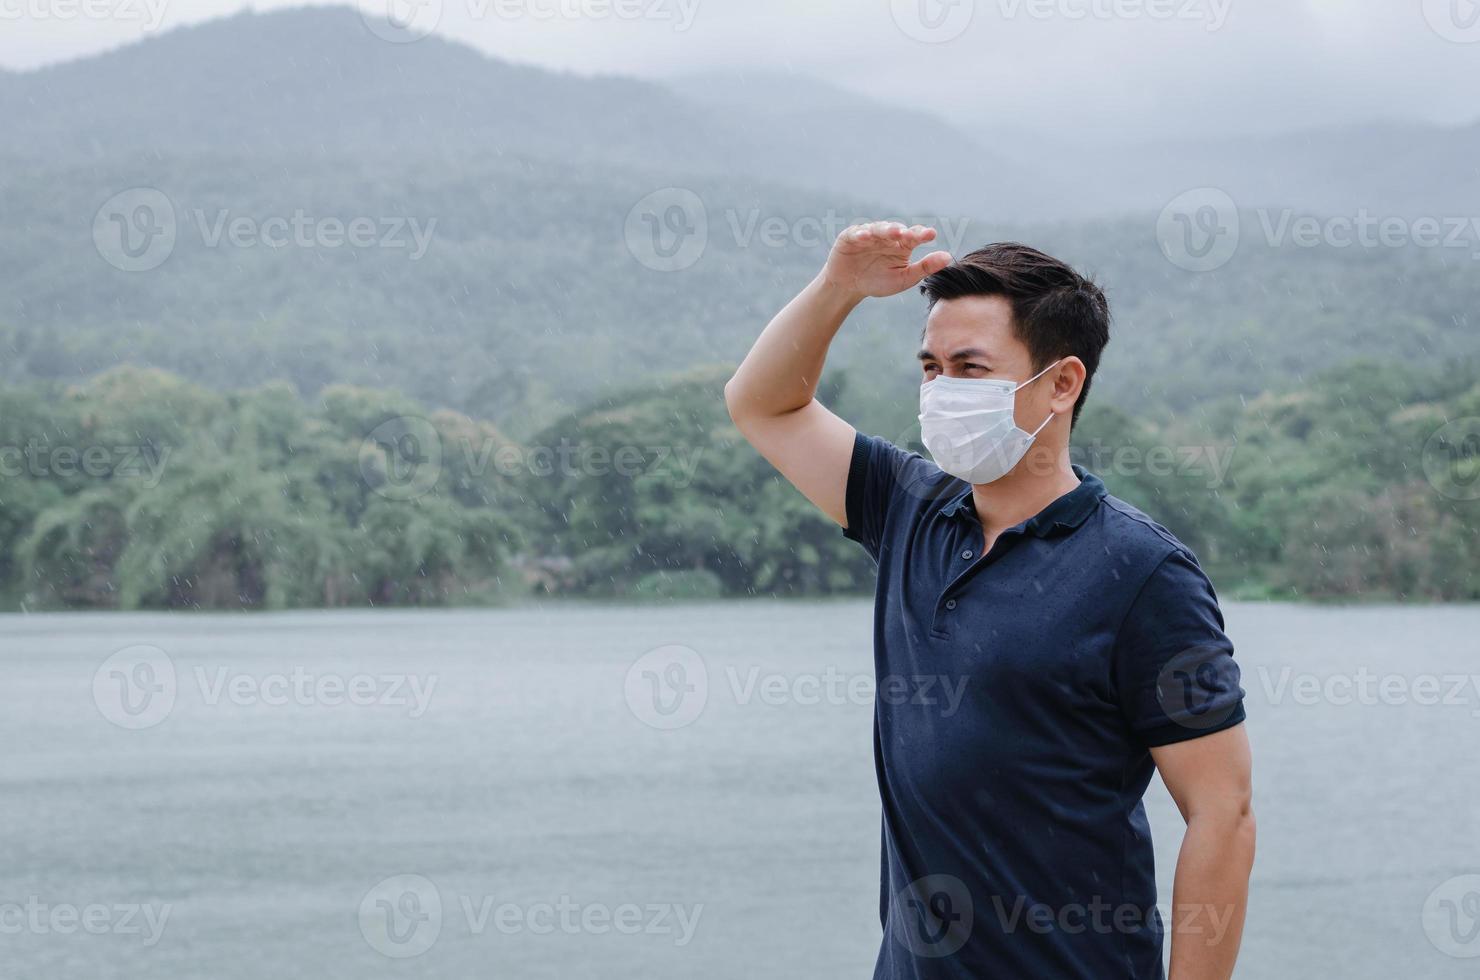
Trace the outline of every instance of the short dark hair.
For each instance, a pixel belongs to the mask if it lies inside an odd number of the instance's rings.
[[[938,302],[973,296],[1002,296],[1012,303],[1014,335],[1027,347],[1036,370],[1041,370],[1059,358],[1076,355],[1085,365],[1087,375],[1070,423],[1077,422],[1109,336],[1111,319],[1108,302],[1100,287],[1064,262],[1026,245],[1010,242],[988,245],[961,258],[924,280],[920,287],[932,310]]]

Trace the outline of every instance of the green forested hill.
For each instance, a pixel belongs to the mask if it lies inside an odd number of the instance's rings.
[[[29,606],[248,606],[483,601],[540,589],[579,594],[811,594],[856,590],[868,575],[863,559],[739,442],[724,417],[719,385],[765,323],[818,270],[833,235],[853,219],[888,217],[935,224],[952,251],[1015,238],[1063,255],[1106,286],[1117,320],[1080,438],[1085,463],[1195,546],[1220,577],[1248,593],[1308,597],[1478,598],[1480,559],[1470,490],[1479,456],[1480,275],[1474,236],[1440,246],[1306,244],[1266,229],[1305,212],[1261,212],[1260,204],[1318,202],[1348,216],[1374,200],[1456,216],[1466,212],[1474,167],[1449,161],[1413,197],[1407,166],[1430,146],[1463,147],[1475,133],[1406,130],[1404,148],[1332,175],[1330,155],[1376,145],[1380,132],[1167,152],[1167,165],[1140,169],[1130,156],[1088,173],[1086,158],[1016,144],[983,149],[987,133],[784,79],[596,80],[507,64],[439,40],[387,45],[347,8],[234,16],[44,71],[0,76],[0,538],[0,593]],[[921,299],[913,294],[866,304],[843,331],[826,382],[828,400],[863,429],[909,443],[915,414]],[[1155,203],[1210,180],[1241,192],[1239,248],[1213,272],[1191,272],[1166,257]],[[605,465],[541,468],[562,447],[642,458],[626,476]],[[397,480],[424,474],[436,446],[435,481],[409,496]],[[1260,200],[1275,185],[1291,199]]]
[[[658,272],[639,261],[646,245],[627,230],[634,205],[658,188],[640,172],[598,174],[510,160],[473,163],[436,173],[348,163],[296,168],[199,157],[160,161],[152,168],[6,171],[0,178],[9,218],[0,229],[0,346],[3,377],[76,380],[121,362],[163,367],[210,386],[230,387],[285,378],[306,396],[337,381],[389,388],[519,430],[601,393],[698,363],[734,362],[769,317],[814,273],[826,252],[816,241],[829,224],[888,211],[887,206],[819,196],[775,185],[690,181],[709,224],[704,250],[687,269]],[[1437,250],[1303,248],[1246,241],[1228,265],[1212,273],[1186,273],[1160,254],[1152,217],[1028,228],[960,217],[942,224],[964,249],[1011,236],[1054,250],[1097,275],[1109,292],[1118,319],[1097,398],[1134,411],[1177,409],[1225,395],[1252,396],[1361,356],[1385,362],[1435,366],[1480,354],[1480,279],[1468,257]],[[92,238],[94,213],[118,189],[147,183],[168,196],[179,229],[170,257],[152,272],[123,272],[104,261]],[[876,389],[886,399],[911,397],[912,347],[924,313],[916,296],[866,306],[843,337],[839,362],[898,382]],[[394,231],[397,247],[240,247],[211,237],[226,221],[298,215],[347,223],[369,216],[378,240]],[[778,245],[764,239],[766,221],[781,229]],[[410,221],[426,235],[420,257]]]
[[[487,603],[538,592],[604,596],[820,595],[866,591],[871,576],[867,559],[745,444],[726,419],[720,393],[725,369],[695,370],[607,398],[517,442],[491,426],[384,392],[336,385],[305,402],[280,384],[229,393],[214,393],[162,372],[124,368],[68,389],[33,385],[0,392],[0,595],[25,608],[247,607]],[[1088,411],[1076,435],[1076,458],[1194,547],[1225,592],[1286,598],[1423,600],[1480,599],[1480,541],[1472,511],[1480,499],[1480,391],[1472,370],[1425,374],[1363,364],[1305,381],[1300,388],[1216,407],[1217,418],[1156,424],[1105,408]],[[834,374],[823,397],[854,417],[857,376]],[[901,408],[884,432],[907,446],[913,440]]]
[[[1248,154],[1279,166],[1286,202],[1248,191],[1239,252],[1216,272],[1189,273],[1162,256],[1155,209],[1144,183],[1157,173],[1167,200],[1195,180],[1224,180],[1204,168],[1208,151],[1159,149],[1157,159],[1193,159],[1183,169],[1150,168],[1112,183],[1140,189],[1067,209],[1121,217],[1023,221],[1133,165],[1136,154],[1117,153],[1103,168],[1050,145],[1036,164],[1020,139],[984,151],[988,135],[795,78],[702,76],[660,83],[570,75],[502,62],[433,37],[408,45],[380,41],[351,8],[311,8],[214,20],[83,61],[0,78],[0,263],[0,378],[76,381],[121,362],[160,367],[215,388],[288,380],[305,397],[336,381],[390,388],[524,433],[598,395],[695,364],[735,361],[768,317],[816,271],[832,233],[857,217],[899,217],[936,224],[956,251],[1013,237],[1059,252],[1097,275],[1110,292],[1119,320],[1098,397],[1133,411],[1179,411],[1212,397],[1257,394],[1358,357],[1430,366],[1477,354],[1477,243],[1457,248],[1301,246],[1267,240],[1284,216],[1256,208],[1347,195],[1352,209],[1372,203],[1370,191],[1402,185],[1375,153],[1334,175],[1321,153],[1372,145],[1354,132],[1223,147],[1219,175]],[[840,362],[899,385],[874,386],[885,401],[909,395],[920,302],[909,296],[862,310],[839,347]],[[264,244],[265,232],[234,237],[234,221],[267,230],[301,218],[319,230],[368,222],[370,244]],[[172,243],[157,268],[124,272],[102,254],[168,217]],[[1465,166],[1431,169],[1426,192],[1460,216],[1471,198]],[[677,272],[652,269],[654,232],[683,259]],[[1438,137],[1410,127],[1399,163]],[[142,194],[151,220],[137,227]]]

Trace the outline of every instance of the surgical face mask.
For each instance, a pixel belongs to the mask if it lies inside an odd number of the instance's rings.
[[[1019,463],[1038,435],[1056,417],[1054,412],[1032,434],[1017,427],[1014,413],[1016,392],[1040,378],[1061,362],[1055,362],[1027,381],[1020,384],[1009,381],[952,378],[939,376],[923,384],[921,389],[919,418],[923,443],[943,471],[973,485],[989,484],[1003,477]]]

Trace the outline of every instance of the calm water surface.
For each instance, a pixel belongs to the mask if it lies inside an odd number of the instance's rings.
[[[876,952],[879,815],[872,768],[868,605],[738,603],[634,608],[565,605],[489,612],[313,613],[272,616],[0,616],[4,762],[0,766],[0,960],[4,977],[172,978],[696,978],[867,978]],[[1260,850],[1240,977],[1448,978],[1480,975],[1479,913],[1480,847],[1480,692],[1462,684],[1480,673],[1480,608],[1336,609],[1234,604],[1226,611],[1243,667],[1255,753]],[[1149,800],[1166,903],[1181,821],[1159,784]],[[688,702],[643,703],[645,687],[690,691]],[[642,656],[675,644],[695,652],[703,667],[674,675],[689,654]]]

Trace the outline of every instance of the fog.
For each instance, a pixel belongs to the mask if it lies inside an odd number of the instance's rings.
[[[502,58],[578,72],[668,77],[696,70],[766,68],[804,73],[883,100],[947,115],[988,141],[1010,139],[1025,131],[1067,142],[1263,134],[1388,120],[1464,125],[1475,120],[1474,92],[1480,89],[1480,12],[1471,0],[952,0],[358,0],[369,14],[392,12]],[[273,0],[0,0],[0,66],[23,70],[104,50],[156,32],[238,11],[298,6]]]

